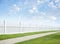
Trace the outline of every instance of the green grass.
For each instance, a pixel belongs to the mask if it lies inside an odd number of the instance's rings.
[[[14,34],[8,34],[0,35],[0,40],[3,40],[13,38],[26,36],[30,35],[43,33],[50,32],[55,32],[53,31],[43,31],[41,32],[32,32],[26,33]]]
[[[60,44],[60,31],[59,33],[53,34],[46,36],[34,39],[32,39],[27,41],[16,43],[17,44]]]

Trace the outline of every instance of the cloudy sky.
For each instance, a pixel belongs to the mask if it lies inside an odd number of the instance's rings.
[[[19,25],[19,21],[21,24],[21,25],[28,26],[32,26],[30,25],[35,26],[60,26],[60,0],[0,0],[0,25],[2,25],[4,20],[6,20],[6,25]]]

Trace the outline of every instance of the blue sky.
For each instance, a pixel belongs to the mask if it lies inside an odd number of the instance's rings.
[[[6,20],[6,24],[9,25],[19,25],[18,21],[19,22],[21,22],[22,27],[23,25],[26,26],[26,25],[29,26],[37,26],[35,25],[40,26],[60,26],[60,0],[0,0],[0,19],[1,25],[4,19]]]

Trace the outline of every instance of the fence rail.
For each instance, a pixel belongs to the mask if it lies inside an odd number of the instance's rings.
[[[59,28],[51,27],[53,28],[49,27],[43,27],[42,25],[42,27],[35,25],[37,26],[33,27],[31,25],[28,27],[23,27],[25,26],[22,27],[20,22],[19,21],[18,26],[6,26],[5,20],[4,19],[3,26],[0,25],[0,34],[7,34],[16,33],[20,33],[31,32],[40,31],[53,30],[57,30],[55,29],[59,30],[60,28]]]
[[[41,31],[52,30],[56,30],[53,28],[49,28],[43,27],[45,28],[41,27],[22,27],[10,26],[6,26],[4,30],[4,26],[0,26],[0,34],[6,34],[17,33],[21,33],[30,32]]]

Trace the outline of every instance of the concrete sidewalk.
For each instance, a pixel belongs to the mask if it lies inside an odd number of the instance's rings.
[[[34,39],[40,37],[47,36],[48,35],[58,33],[56,32],[50,32],[48,33],[38,34],[27,36],[15,38],[3,40],[0,41],[0,44],[13,44],[18,42],[22,42],[27,40]]]

